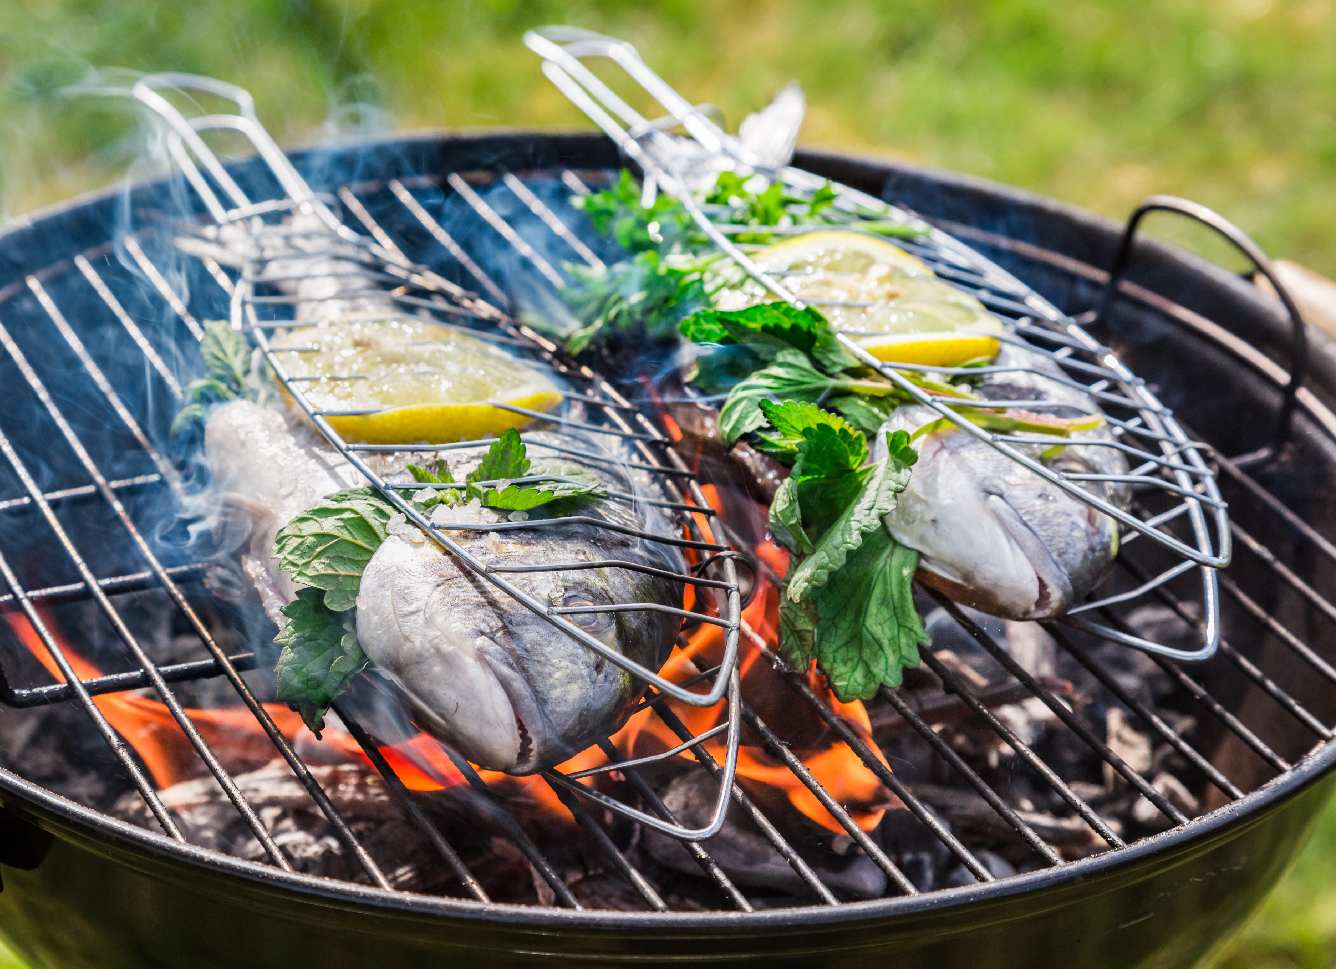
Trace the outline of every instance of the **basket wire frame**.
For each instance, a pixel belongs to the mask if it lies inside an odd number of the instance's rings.
[[[230,283],[232,326],[250,335],[270,371],[327,442],[378,491],[455,561],[560,631],[653,687],[652,707],[669,698],[701,708],[727,702],[724,721],[660,754],[611,762],[571,776],[549,769],[542,774],[562,792],[573,792],[664,833],[683,840],[701,840],[715,834],[724,822],[734,785],[740,733],[740,683],[737,661],[741,601],[733,550],[716,540],[713,512],[693,478],[653,425],[590,370],[561,360],[556,347],[486,301],[345,225],[311,188],[258,121],[249,93],[213,79],[181,74],[143,77],[133,87],[133,96],[166,126],[169,155],[219,228],[240,225],[251,245],[235,282]],[[345,442],[328,418],[375,410],[331,411],[312,403],[281,357],[294,348],[274,345],[270,334],[314,325],[297,314],[310,299],[292,294],[267,295],[262,288],[296,278],[328,274],[330,259],[354,280],[380,281],[391,285],[334,293],[331,300],[377,299],[484,340],[502,344],[518,357],[557,373],[583,392],[565,395],[590,405],[601,419],[580,421],[493,401],[491,405],[589,435],[610,435],[634,447],[640,458],[626,465],[649,473],[675,501],[609,491],[607,498],[653,504],[677,515],[675,522],[689,537],[631,528],[580,514],[521,522],[435,524],[402,493],[423,487],[389,483],[362,456],[374,452],[438,453],[487,444],[485,439],[434,445],[365,445]],[[681,574],[623,560],[575,561],[542,565],[482,560],[451,536],[451,531],[493,531],[568,525],[614,529],[644,541],[694,551],[700,561]],[[582,612],[623,612],[652,610],[723,628],[725,640],[718,665],[682,685],[622,655],[566,618]],[[686,754],[706,763],[704,744],[722,734],[724,758],[716,770],[720,788],[706,824],[691,828],[645,811],[579,781],[583,778]],[[591,606],[552,606],[530,596],[505,577],[512,573],[622,567],[660,574],[692,587],[695,600],[708,596],[716,605],[714,614],[642,602]],[[219,131],[239,133],[255,148],[286,197],[254,202],[228,173],[202,135]],[[233,102],[237,113],[186,117],[162,92],[205,94]],[[617,467],[624,464],[593,450],[529,441],[527,445]],[[314,215],[318,228],[296,230],[265,218]],[[188,252],[209,239],[187,236],[181,244]],[[477,776],[462,758],[455,758],[467,778]],[[708,689],[691,689],[689,684],[704,679]],[[275,319],[270,314],[287,310],[293,316]],[[537,474],[523,480],[554,480]]]
[[[832,186],[838,194],[833,204],[850,230],[865,218],[893,219],[923,232],[923,239],[903,247],[936,263],[938,276],[980,298],[1008,327],[1002,340],[1049,359],[1064,376],[1039,368],[963,368],[885,364],[844,333],[836,334],[846,349],[922,406],[1123,526],[1120,542],[1150,540],[1167,550],[1172,562],[1134,588],[1102,596],[1094,593],[1062,617],[1066,623],[1135,648],[1185,662],[1212,658],[1220,642],[1218,571],[1231,559],[1229,516],[1211,465],[1211,448],[1192,439],[1147,385],[1083,328],[1082,321],[1069,317],[983,256],[908,212],[848,186]],[[694,196],[682,164],[682,140],[668,132],[683,129],[696,151],[690,155],[694,168],[706,159],[783,184],[786,192],[807,197],[830,182],[794,167],[767,165],[664,81],[629,43],[577,28],[557,26],[527,32],[524,42],[543,59],[542,69],[551,82],[613,140],[625,158],[639,166],[649,193],[661,190],[679,202],[710,241],[745,274],[777,298],[800,307],[806,305],[779,279],[762,269],[731,236],[750,227],[717,223]],[[1113,441],[1081,441],[1081,446],[1113,447],[1127,455],[1132,466],[1126,474],[1106,475],[1064,472],[1053,469],[1023,450],[1062,442],[1060,437],[987,431],[952,407],[950,398],[930,393],[905,374],[921,372],[948,379],[1018,369],[1084,394],[1089,413],[1105,417]],[[1142,599],[1195,570],[1201,586],[1192,623],[1199,632],[1198,646],[1189,650],[1153,640],[1093,617],[1114,606]],[[585,59],[609,59],[663,108],[666,117],[652,121],[631,106],[591,70]],[[1139,498],[1127,509],[1088,489],[1088,482],[1125,484]],[[1104,414],[1104,408],[1120,407],[1130,414],[1125,420]],[[1173,502],[1164,509],[1144,500],[1148,494]],[[799,233],[812,228],[798,224],[784,231]]]

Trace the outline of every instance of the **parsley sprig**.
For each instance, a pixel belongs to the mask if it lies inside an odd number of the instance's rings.
[[[727,265],[681,203],[660,191],[647,206],[642,188],[629,171],[623,170],[607,188],[574,198],[572,203],[589,215],[595,229],[629,254],[627,258],[596,269],[572,265],[566,267],[574,282],[563,291],[563,298],[580,325],[566,337],[566,350],[578,355],[596,342],[614,339],[664,341],[674,338],[679,321],[708,306],[715,291],[741,282],[737,272]],[[788,194],[780,183],[724,171],[699,199],[715,223],[747,229],[734,235],[735,242],[763,244],[775,241],[782,233],[801,226],[846,225],[884,236],[918,237],[924,230],[868,213],[849,212],[836,206],[837,192],[828,182],[809,197]]]
[[[260,395],[259,386],[252,373],[252,349],[244,334],[232,328],[228,321],[213,320],[203,323],[204,334],[200,346],[205,374],[189,383],[186,388],[186,402],[173,421],[170,433],[178,434],[202,421],[208,409],[215,404],[239,398],[257,399]]]

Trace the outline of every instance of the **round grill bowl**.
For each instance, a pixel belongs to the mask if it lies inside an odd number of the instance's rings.
[[[985,884],[896,898],[756,912],[620,913],[493,905],[392,892],[295,875],[184,845],[80,806],[6,770],[0,773],[0,925],[36,965],[116,967],[230,966],[416,967],[485,958],[489,965],[534,965],[553,958],[616,965],[754,961],[777,964],[1015,967],[1186,967],[1240,922],[1287,867],[1333,789],[1336,688],[1308,675],[1292,650],[1250,627],[1234,646],[1321,722],[1307,731],[1276,712],[1265,686],[1217,660],[1192,672],[1228,712],[1249,723],[1288,766],[1278,771],[1244,760],[1223,740],[1212,749],[1247,795],[1166,833],[1082,860]],[[1238,278],[1172,249],[1141,244],[1103,338],[1114,344],[1196,433],[1229,457],[1266,445],[1292,359],[1287,320],[1276,305]],[[1075,210],[977,180],[830,154],[802,153],[800,166],[911,207],[974,245],[1069,313],[1095,306],[1118,243],[1119,227]],[[611,169],[619,160],[600,137],[520,134],[432,137],[353,145],[296,156],[317,188],[477,170]],[[1247,475],[1322,536],[1336,535],[1336,511],[1327,485],[1336,473],[1336,349],[1313,334],[1308,380],[1283,454]],[[1336,584],[1328,549],[1279,520],[1275,509],[1227,474],[1223,477],[1238,521],[1270,547],[1240,551],[1234,573],[1264,608],[1323,658],[1336,655],[1327,617],[1279,585],[1266,559],[1271,555],[1324,595]],[[83,199],[11,227],[0,236],[0,323],[21,329],[8,302],[29,276],[106,243],[126,198],[119,192]],[[135,188],[129,206],[153,208],[164,188],[155,184]],[[1225,636],[1237,619],[1225,609]]]

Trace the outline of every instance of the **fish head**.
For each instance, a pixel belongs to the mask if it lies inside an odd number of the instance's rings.
[[[404,526],[382,544],[363,573],[357,606],[357,635],[367,656],[407,699],[418,724],[481,766],[522,775],[556,764],[618,728],[644,687],[638,678],[552,622],[549,608],[580,609],[562,616],[590,639],[655,671],[666,658],[680,621],[658,612],[597,611],[631,601],[680,601],[680,590],[663,587],[665,580],[617,568],[554,568],[537,572],[505,573],[506,581],[538,608],[534,610],[459,563],[414,528]],[[481,534],[471,552],[490,561],[548,565],[620,557],[605,541],[602,548],[575,534],[559,538],[518,531]]]
[[[919,459],[896,506],[883,522],[894,538],[920,552],[920,576],[956,601],[1011,619],[1039,619],[1060,615],[1082,599],[1107,573],[1118,544],[1114,520],[963,431],[950,430],[929,435],[919,442]],[[1063,457],[1065,469],[1102,467],[1106,459],[1098,447],[1072,446]]]

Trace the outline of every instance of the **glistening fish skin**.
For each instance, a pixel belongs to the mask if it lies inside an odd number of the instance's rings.
[[[398,520],[362,575],[356,617],[358,639],[377,672],[392,682],[409,702],[415,723],[481,766],[522,775],[553,765],[617,729],[642,691],[642,683],[461,565],[413,526]],[[273,534],[284,522],[331,492],[360,484],[357,474],[303,428],[293,427],[282,413],[246,400],[216,407],[206,425],[206,454],[216,485],[238,498],[253,518],[253,541],[243,564],[272,619],[295,592],[272,555]],[[538,565],[620,559],[681,573],[685,566],[675,549],[590,525],[560,525],[499,532],[447,531],[470,554],[488,563]],[[681,606],[683,589],[676,580],[615,568],[600,568],[506,574],[507,581],[545,606],[595,606],[634,602]],[[653,670],[664,662],[680,622],[674,616],[651,611],[572,614],[569,620],[615,650]],[[612,489],[646,495],[649,484],[634,472],[569,458],[548,465],[541,459],[543,441],[613,455],[597,440],[535,432],[527,437],[538,468],[559,472],[577,465],[599,476]],[[656,508],[601,499],[579,513],[664,535],[671,531]],[[437,513],[442,521],[498,521],[500,514],[473,504]],[[376,471],[392,480],[411,480],[401,472],[409,457],[384,454]],[[454,450],[450,455],[457,474],[466,473],[485,449]]]
[[[1058,616],[1083,599],[1106,576],[1117,550],[1116,522],[958,428],[927,434],[916,442],[919,458],[895,509],[883,519],[893,538],[921,552],[919,576],[958,602],[1010,619],[1037,619]],[[987,376],[979,390],[988,399],[1049,401],[1070,406],[1041,412],[1051,416],[1072,416],[1091,407],[1085,395],[1036,373],[1000,373]],[[1110,447],[1071,444],[1048,465],[1058,471],[1125,474],[1128,469],[1122,452]],[[1030,368],[1044,374],[1058,374],[1052,362],[1036,353],[1005,344],[994,365]],[[896,410],[882,430],[914,430],[938,418],[929,407],[906,406]],[[1124,485],[1087,481],[1083,484],[1119,507],[1129,499]],[[1072,440],[1109,441],[1106,430],[1075,434]],[[884,453],[884,435],[878,434],[877,448]]]

